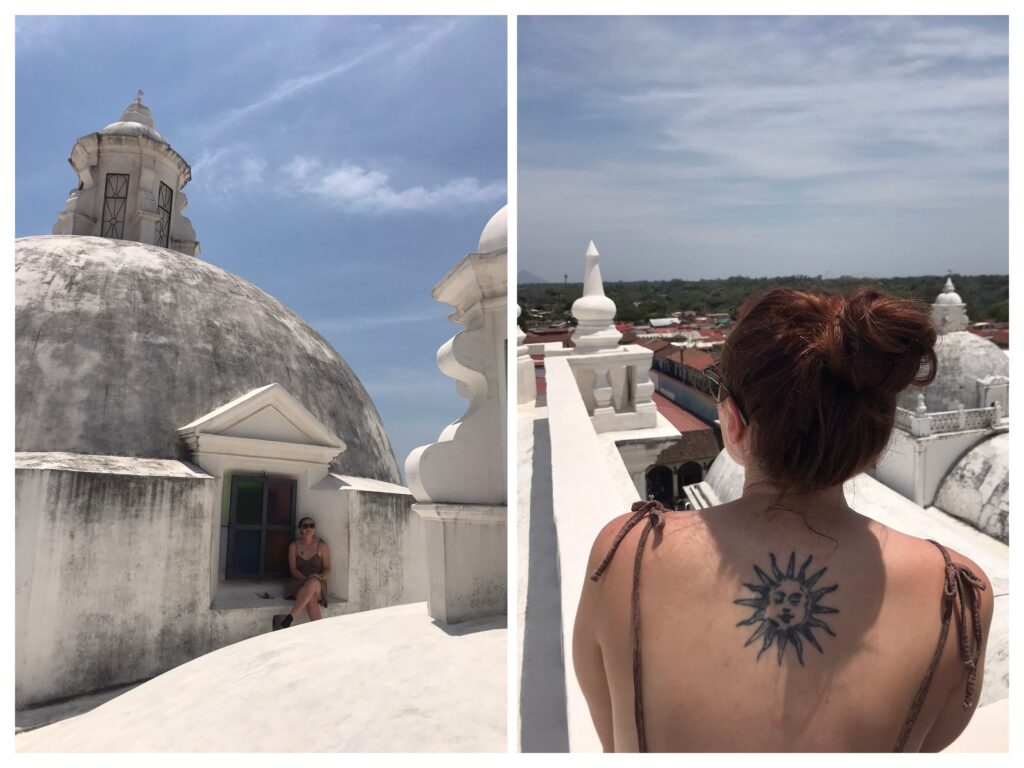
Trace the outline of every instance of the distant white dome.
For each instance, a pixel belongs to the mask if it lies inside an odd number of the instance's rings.
[[[477,253],[488,253],[507,249],[507,204],[494,214],[482,230],[477,249]]]
[[[987,534],[1008,544],[1009,470],[1008,454],[1009,448],[1009,433],[1003,432],[988,439],[971,448],[949,471],[939,488],[935,501],[935,506],[947,513],[965,521]]]
[[[987,407],[990,403],[979,403],[977,380],[994,375],[1009,377],[1009,359],[999,347],[989,340],[967,331],[957,331],[939,335],[935,347],[938,363],[936,379],[926,388],[910,387],[901,394],[899,406],[913,411],[917,406],[917,394],[923,392],[927,408],[930,412],[955,410],[957,402],[965,408]]]
[[[950,277],[947,280],[942,293],[939,294],[934,303],[941,305],[961,305],[964,303],[959,295],[955,292],[955,288]]]

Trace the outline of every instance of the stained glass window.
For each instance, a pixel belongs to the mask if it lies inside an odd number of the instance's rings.
[[[117,239],[123,239],[123,232],[126,210],[129,176],[128,174],[106,174],[101,232],[101,236]]]
[[[231,483],[231,493],[225,578],[258,578],[289,576],[287,552],[295,524],[296,482],[290,479],[248,476],[233,476]]]

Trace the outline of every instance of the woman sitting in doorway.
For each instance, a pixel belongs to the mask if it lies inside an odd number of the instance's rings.
[[[321,607],[326,607],[326,581],[331,568],[330,551],[326,543],[315,535],[316,525],[312,517],[306,516],[300,520],[298,537],[289,545],[288,554],[289,567],[292,577],[287,583],[285,589],[285,598],[295,598],[295,605],[288,614],[274,616],[274,629],[286,628],[291,625],[295,617],[305,608],[311,621],[322,619]]]

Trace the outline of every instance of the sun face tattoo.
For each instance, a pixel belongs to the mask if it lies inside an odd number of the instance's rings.
[[[734,603],[755,609],[754,614],[745,620],[738,622],[736,626],[759,625],[743,646],[749,646],[760,638],[763,642],[756,659],[777,642],[777,660],[781,667],[786,647],[792,644],[799,662],[803,666],[804,639],[822,654],[823,650],[814,634],[814,629],[819,629],[834,637],[835,633],[819,615],[839,612],[837,608],[821,605],[820,601],[826,595],[837,590],[838,584],[815,590],[814,587],[828,569],[824,567],[807,577],[807,570],[813,558],[809,555],[797,571],[795,567],[795,553],[791,553],[784,573],[778,566],[775,554],[770,553],[770,575],[757,566],[752,566],[761,583],[744,583],[745,587],[755,593],[757,597],[735,599]]]

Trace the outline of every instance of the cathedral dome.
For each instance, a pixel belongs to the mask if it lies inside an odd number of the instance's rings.
[[[1003,350],[989,340],[968,331],[957,331],[938,335],[935,349],[938,360],[936,380],[924,388],[910,387],[901,394],[899,406],[912,411],[917,407],[917,394],[923,392],[927,409],[932,412],[955,410],[958,402],[965,408],[987,407],[989,403],[979,401],[978,381],[994,375],[1009,377],[1009,359]]]
[[[935,499],[935,506],[950,514],[966,521],[985,533],[1008,544],[1009,468],[1008,458],[1009,446],[1009,434],[1005,432],[996,435],[974,446],[951,468],[940,486]]]
[[[259,288],[209,263],[178,252],[138,242],[74,235],[29,237],[16,240],[16,450],[180,459],[187,454],[176,429],[252,390],[276,382],[349,446],[332,464],[333,471],[399,483],[396,461],[375,407],[357,377],[332,347],[298,316]]]

